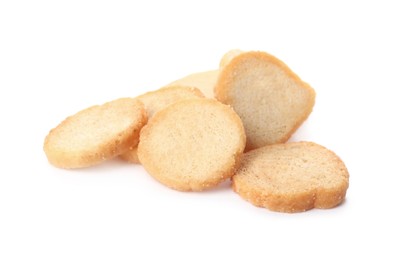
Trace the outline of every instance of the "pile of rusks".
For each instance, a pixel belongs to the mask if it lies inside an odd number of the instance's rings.
[[[254,205],[282,212],[299,212],[315,208],[333,208],[344,200],[349,183],[349,175],[345,165],[336,154],[322,146],[311,142],[286,142],[311,113],[315,100],[315,91],[277,58],[264,52],[232,50],[223,56],[218,70],[196,73],[175,81],[160,89],[132,98],[122,98],[100,105],[90,107],[67,118],[49,133],[45,139],[44,150],[50,163],[57,167],[70,169],[92,166],[118,156],[128,162],[141,163],[147,172],[162,184],[180,191],[200,191],[210,189],[231,178],[233,190]]]

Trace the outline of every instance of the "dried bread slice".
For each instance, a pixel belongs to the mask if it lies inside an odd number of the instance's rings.
[[[143,105],[140,101],[129,98],[122,98],[104,104],[99,106],[93,106],[81,111],[74,115],[67,118],[55,128],[46,136],[44,144],[44,150],[49,162],[55,166],[62,168],[79,168],[94,165],[118,155],[128,150],[132,145],[136,145],[139,139],[139,133],[141,128],[147,121],[147,116]]]
[[[277,144],[256,149],[244,154],[240,165],[232,179],[232,185],[234,190],[242,197],[258,207],[264,207],[274,211],[285,212],[299,212],[315,208],[332,208],[339,204],[344,200],[349,183],[349,175],[345,165],[338,156],[331,151],[320,145],[310,142],[299,142],[297,143]]]
[[[207,98],[214,98],[214,87],[218,78],[219,70],[209,70],[211,71],[207,71],[195,73],[191,74],[172,82],[172,83],[168,84],[168,86],[185,86],[198,88]]]
[[[141,101],[144,105],[149,119],[157,112],[161,110],[169,105],[182,100],[196,98],[203,98],[204,96],[201,91],[196,88],[192,87],[175,86],[171,86],[163,88],[157,90],[148,92],[135,98]],[[137,155],[137,145],[133,145],[135,146],[130,147],[128,151],[124,153],[119,157],[124,160],[133,163],[140,163],[139,159]]]
[[[229,107],[213,99],[192,99],[175,103],[154,115],[142,130],[138,147],[138,156],[145,169],[158,181],[171,188],[182,191],[199,191],[213,187],[232,176],[245,146],[245,132],[241,121],[237,114]]]
[[[225,55],[221,62],[221,68],[218,80],[215,86],[215,95],[218,100],[226,104],[231,105],[241,118],[246,129],[247,141],[246,151],[267,145],[286,142],[294,132],[308,116],[311,112],[315,101],[315,92],[308,84],[304,82],[294,73],[284,63],[273,56],[264,52],[258,52],[254,51],[248,52],[234,51]]]

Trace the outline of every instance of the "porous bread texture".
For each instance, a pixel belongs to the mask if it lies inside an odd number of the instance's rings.
[[[135,98],[141,101],[144,105],[149,119],[157,112],[170,105],[176,102],[187,99],[196,98],[203,98],[204,96],[200,90],[196,88],[192,87],[176,86],[169,86],[153,91],[148,92]],[[141,164],[137,155],[137,145],[135,145],[130,147],[129,150],[122,154],[119,158],[132,163]]]
[[[240,165],[232,179],[232,185],[234,190],[242,197],[256,206],[260,207],[264,207],[274,211],[293,213],[294,212],[300,212],[315,208],[325,209],[334,207],[341,203],[344,199],[349,185],[349,175],[346,167],[339,157],[335,153],[320,145],[310,142],[299,142],[297,143],[278,144],[262,147],[244,154],[241,161]]]
[[[129,98],[121,98],[101,105],[93,106],[81,111],[74,115],[67,118],[55,128],[46,136],[44,144],[44,150],[49,162],[57,167],[64,168],[79,168],[91,166],[102,162],[127,151],[131,147],[138,143],[140,130],[147,121],[147,116],[143,105],[140,101]]]
[[[237,114],[229,107],[213,99],[192,99],[178,102],[167,107],[153,116],[142,130],[138,147],[138,156],[146,171],[161,183],[171,188],[182,191],[201,191],[215,186],[232,176],[245,147],[245,132],[241,121]]]
[[[209,70],[211,71],[207,71],[195,73],[191,74],[179,79],[174,81],[167,85],[167,87],[172,85],[175,86],[180,86],[193,87],[197,88],[208,98],[214,98],[214,87],[218,78],[219,70]]]
[[[246,151],[267,145],[286,142],[295,131],[308,116],[311,112],[315,102],[315,92],[308,84],[304,82],[294,73],[284,63],[273,56],[264,52],[241,52],[237,51],[225,58],[224,65],[221,69],[215,88],[215,98],[225,104],[231,105],[241,118],[246,131],[247,139]]]

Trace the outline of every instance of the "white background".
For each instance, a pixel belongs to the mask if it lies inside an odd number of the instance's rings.
[[[400,193],[399,141],[400,19],[398,1],[305,1],[210,1],[33,1],[2,0],[0,4],[0,159],[0,259],[231,259],[236,257],[244,259],[343,259],[351,257],[378,259],[399,259],[400,221],[399,205]],[[166,188],[151,178],[141,167],[115,160],[93,168],[68,171],[55,168],[49,164],[42,149],[47,132],[66,117],[84,108],[120,97],[133,96],[155,89],[187,74],[216,68],[223,54],[233,48],[267,51],[284,61],[304,80],[316,89],[317,95],[315,110],[291,140],[312,140],[333,150],[345,161],[350,173],[350,186],[345,203],[332,210],[314,210],[297,214],[285,214],[254,207],[235,194],[227,182],[216,189],[201,193],[183,193]]]

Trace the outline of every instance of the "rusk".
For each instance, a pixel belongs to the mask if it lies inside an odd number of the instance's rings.
[[[138,148],[138,156],[146,171],[158,181],[171,188],[182,191],[199,191],[213,187],[232,176],[245,147],[245,133],[241,120],[231,108],[213,99],[192,99],[176,103],[159,112],[152,117],[142,131]]]
[[[294,73],[284,63],[273,56],[264,52],[250,51],[252,52],[230,51],[221,61],[221,70],[215,88],[215,97],[221,102],[232,106],[241,118],[246,131],[247,139],[246,151],[267,145],[286,142],[294,132],[308,116],[311,112],[315,101],[315,92],[308,84],[304,82]]]
[[[234,190],[242,197],[258,207],[264,207],[274,211],[285,212],[299,212],[308,210],[312,208],[319,208],[323,209],[335,207],[344,200],[349,183],[349,175],[345,165],[336,154],[322,146],[311,142],[297,142],[299,143],[276,144],[256,149],[244,154],[240,165],[232,179],[232,185]]]
[[[64,168],[78,168],[91,166],[102,162],[127,151],[131,147],[136,145],[139,139],[139,133],[141,128],[147,121],[147,116],[143,105],[140,101],[129,98],[121,98],[101,105],[89,107],[66,119],[55,128],[46,136],[44,144],[44,151],[50,163],[57,167]]]

